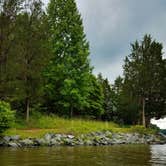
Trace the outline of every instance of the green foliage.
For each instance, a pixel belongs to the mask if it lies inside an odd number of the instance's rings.
[[[9,128],[12,127],[14,120],[15,120],[14,111],[12,111],[10,105],[7,103],[3,101],[0,101],[0,134]]]
[[[88,106],[82,114],[85,116],[85,115],[90,117],[94,119],[98,119],[101,118],[101,117],[104,112],[104,106],[103,108],[104,101],[104,97],[101,84],[98,81],[96,77],[92,75],[90,80],[91,82],[90,87],[91,91],[90,89],[90,94],[88,98],[88,100],[87,100],[89,105]]]
[[[55,133],[70,134],[79,135],[92,132],[103,131],[111,131],[117,133],[130,133],[151,134],[155,134],[156,130],[145,128],[142,126],[119,126],[118,124],[111,122],[103,122],[94,120],[76,119],[68,119],[60,118],[54,115],[50,116],[46,115],[43,115],[39,113],[36,113],[30,117],[30,123],[29,121],[28,125],[24,119],[24,124],[22,120],[20,125],[20,120],[17,121],[16,128],[7,130],[4,134],[7,135],[19,135],[24,138],[31,137],[31,138],[36,137],[42,137],[44,134],[49,133]]]
[[[0,43],[1,47],[0,48],[0,98],[10,102],[13,105],[20,110],[20,103],[22,104],[21,109],[28,114],[31,107],[39,101],[41,94],[42,85],[43,79],[41,75],[41,72],[49,58],[49,52],[47,44],[46,44],[48,39],[47,36],[48,34],[46,17],[42,9],[42,2],[39,0],[31,0],[27,1],[23,0],[9,0],[5,1],[0,1],[0,31],[2,32],[0,35],[1,40]]]
[[[46,77],[45,93],[48,103],[46,103],[46,107],[57,113],[70,116],[72,117],[74,113],[79,114],[78,110],[79,111],[84,109],[88,105],[87,100],[90,91],[89,87],[90,83],[91,70],[88,57],[89,55],[89,45],[86,40],[85,35],[83,29],[82,20],[80,15],[77,9],[76,4],[74,0],[69,0],[64,2],[63,0],[51,0],[48,7],[48,18],[50,33],[51,34],[49,39],[52,53],[52,57],[44,73],[45,79]],[[49,101],[52,101],[50,106]]]
[[[104,110],[102,115],[102,119],[105,120],[109,121],[111,120],[113,121],[115,117],[115,111],[114,107],[115,103],[113,102],[115,102],[114,98],[115,94],[107,78],[105,80],[102,75],[103,74],[99,74],[97,80],[98,78],[98,81],[101,87],[103,96],[103,110]]]
[[[158,133],[162,130],[157,126],[158,125],[150,124],[149,128],[155,130],[156,132],[157,133]]]
[[[16,36],[15,32],[17,28],[16,20],[17,16],[17,15],[20,11],[23,0],[1,0],[0,3],[0,99],[6,100],[10,98],[11,98],[11,94],[13,93],[13,88],[10,86],[12,85],[11,80],[14,79],[15,75],[13,67],[14,63],[12,62],[12,58],[16,55],[14,49],[16,45],[15,46]]]
[[[121,124],[134,125],[138,123],[139,115],[139,107],[136,101],[127,94],[122,93],[120,94],[122,95],[118,96],[117,105],[117,115],[118,119],[116,121]]]
[[[150,119],[156,117],[156,118],[160,118],[166,114],[165,105],[166,94],[165,93],[166,76],[163,72],[165,71],[164,61],[162,57],[162,48],[163,48],[162,44],[154,40],[153,41],[151,36],[149,35],[145,35],[143,39],[140,43],[137,41],[133,44],[131,45],[132,49],[130,55],[126,57],[125,61],[124,70],[124,86],[125,90],[129,93],[131,97],[136,99],[138,104],[142,107],[142,113],[140,113],[140,115],[144,115],[143,111],[144,105],[144,100],[145,102],[145,118],[148,126],[149,122],[150,124]]]
[[[22,119],[17,119],[15,126],[17,128],[35,127],[40,128],[59,127],[57,123],[63,125],[62,120],[54,117],[38,115],[37,110],[40,109],[44,110],[47,115],[51,113],[60,115],[64,117],[82,117],[92,119],[99,119],[109,121],[115,121],[121,124],[134,125],[140,123],[144,116],[144,112],[142,108],[145,108],[145,115],[147,124],[150,124],[150,119],[154,117],[158,119],[166,115],[166,61],[162,56],[162,44],[153,40],[150,35],[145,35],[142,41],[131,44],[131,54],[126,57],[124,67],[124,78],[118,77],[115,81],[114,86],[110,85],[109,81],[100,74],[97,79],[92,73],[92,69],[89,59],[89,44],[86,38],[80,13],[79,12],[75,0],[50,0],[46,14],[43,9],[41,0],[0,0],[0,100],[4,100],[10,102],[13,109],[17,109],[17,116],[22,115]],[[91,131],[91,123],[75,124],[79,126],[77,129],[70,125],[69,121],[65,120],[64,125],[72,127],[66,131],[77,132]],[[12,114],[1,111],[2,116],[0,118],[3,123],[4,127],[1,127],[0,132],[9,127],[3,117],[12,119]],[[26,111],[27,121],[29,118],[30,111],[34,112],[27,126],[23,119],[23,115]],[[1,102],[1,110],[10,110],[8,104]],[[118,132],[124,129],[116,128]],[[92,125],[97,130],[102,128],[96,128]]]
[[[30,108],[35,104],[40,101],[40,99],[42,92],[43,79],[41,74],[49,58],[49,52],[46,45],[48,32],[45,26],[46,26],[47,22],[43,22],[45,21],[45,15],[42,9],[42,4],[40,0],[36,0],[34,1],[28,1],[27,6],[28,10],[30,11],[26,10],[18,15],[17,17],[17,21],[18,27],[16,33],[17,31],[17,37],[18,37],[16,42],[17,46],[16,47],[19,51],[15,59],[17,66],[15,66],[16,78],[15,90],[16,100],[21,101],[19,102],[23,101],[27,117],[27,121],[28,121]]]
[[[114,105],[114,115],[115,113],[114,121],[122,125],[134,125],[138,123],[139,115],[139,106],[135,98],[133,98],[130,94],[127,89],[125,89],[124,83],[124,79],[122,77],[118,76],[115,80],[113,87],[113,92],[114,92],[112,96],[111,97],[112,100]]]
[[[103,131],[107,130],[111,131],[114,130],[116,131],[118,127],[120,126],[112,122],[103,122],[94,120],[76,119],[66,119],[58,117],[54,115],[49,115],[51,116],[41,114],[39,113],[34,113],[30,118],[30,119],[29,123],[26,123],[25,119],[23,124],[23,121],[17,120],[16,125],[15,124],[16,129],[10,129],[4,133],[7,135],[20,135],[23,137],[30,137],[28,136],[35,137],[39,137],[49,132],[56,133],[62,133],[78,135],[85,133],[88,133],[98,131]]]
[[[148,128],[143,127],[145,126],[135,125],[137,126],[132,126],[130,129],[130,131],[134,133],[147,134],[156,134],[156,130]]]

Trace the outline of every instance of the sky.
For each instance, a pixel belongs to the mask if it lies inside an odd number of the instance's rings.
[[[161,129],[166,129],[166,118],[164,118],[162,119],[157,120],[153,119],[152,118],[151,123],[156,125]]]
[[[86,34],[87,34],[87,38],[90,43],[91,53],[91,62],[94,67],[94,73],[96,74],[100,72],[106,77],[113,83],[113,82],[117,76],[122,74],[122,67],[124,58],[130,53],[130,43],[133,43],[136,39],[141,40],[146,33],[151,34],[153,38],[162,43],[166,46],[166,34],[165,36],[166,28],[166,0],[101,0],[76,0],[79,9],[82,15]]]
[[[94,67],[94,74],[102,73],[104,77],[107,77],[112,84],[114,82],[115,78],[123,73],[122,68],[123,63],[125,56],[130,55],[130,44],[134,42],[136,39],[140,41],[146,33],[152,35],[153,39],[155,39],[159,42],[163,43],[164,48],[163,53],[163,55],[166,59],[166,55],[164,52],[166,52],[166,0],[76,0],[77,5],[83,19],[84,29],[87,39],[90,44],[90,55],[91,63]],[[162,126],[166,127],[166,120],[164,120],[165,123],[161,122]],[[49,0],[44,0],[46,4]]]

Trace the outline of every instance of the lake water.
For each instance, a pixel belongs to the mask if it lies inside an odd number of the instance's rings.
[[[0,166],[166,166],[166,145],[150,145],[152,146],[146,145],[120,145],[116,146],[112,146],[90,147],[57,147],[47,148],[43,147],[37,148],[14,149],[12,148],[0,148]]]

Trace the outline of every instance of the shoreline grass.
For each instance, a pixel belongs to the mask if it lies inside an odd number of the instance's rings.
[[[19,135],[22,137],[20,138],[25,138],[29,137],[34,138],[42,137],[44,134],[48,133],[69,134],[78,135],[85,134],[93,132],[102,131],[109,131],[117,133],[134,133],[149,134],[153,134],[156,132],[155,131],[151,129],[147,129],[142,126],[131,126],[125,127],[127,126],[122,127],[112,122],[105,122],[92,120],[76,119],[66,119],[55,116],[41,115],[39,116],[32,116],[28,124],[24,121],[20,121],[16,122],[13,128],[9,129],[5,132],[4,131],[4,135]]]

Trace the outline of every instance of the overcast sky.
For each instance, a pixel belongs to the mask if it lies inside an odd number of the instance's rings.
[[[108,77],[111,82],[120,74],[122,74],[122,66],[124,57],[130,53],[130,43],[134,42],[136,39],[141,40],[143,36],[147,33],[152,35],[156,40],[161,42],[166,46],[166,0],[76,0],[79,9],[82,15],[84,23],[85,31],[87,35],[87,39],[89,40],[91,49],[91,61],[95,68],[94,72],[97,73],[101,72],[104,76]]]

